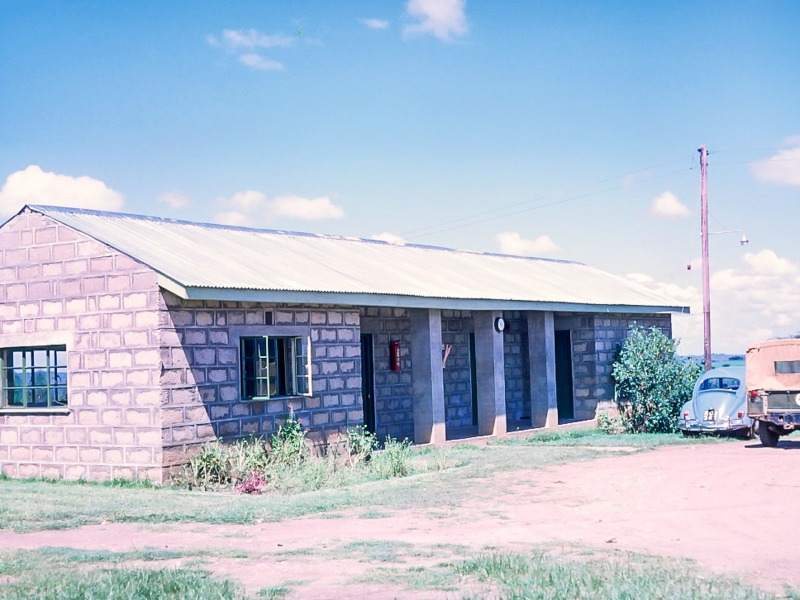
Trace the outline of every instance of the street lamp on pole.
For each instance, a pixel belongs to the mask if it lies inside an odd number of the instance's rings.
[[[742,233],[740,245],[747,245],[749,241],[745,233],[740,230],[729,230],[709,232],[708,227],[707,169],[708,150],[704,144],[697,150],[700,154],[701,188],[701,250],[702,272],[703,315],[704,333],[704,365],[706,372],[712,368],[710,304],[709,248],[708,240],[709,234],[734,233]]]
[[[703,144],[698,150],[700,154],[701,188],[701,250],[702,272],[703,315],[704,337],[704,364],[706,372],[712,368],[711,351],[710,293],[708,238],[708,211],[707,188],[707,162],[708,150]]]

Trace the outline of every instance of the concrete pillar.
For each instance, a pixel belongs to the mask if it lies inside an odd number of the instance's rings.
[[[495,311],[477,311],[473,313],[475,337],[475,347],[478,415],[478,435],[499,435],[507,432],[505,390],[504,354],[503,334],[495,330],[495,322],[503,313]]]
[[[556,388],[554,319],[553,312],[527,312],[528,343],[528,356],[530,377],[531,419],[533,427],[557,427],[558,423],[557,393]]]
[[[414,440],[417,444],[445,442],[446,438],[442,351],[441,310],[413,309],[410,313],[411,337],[413,403],[414,427]]]

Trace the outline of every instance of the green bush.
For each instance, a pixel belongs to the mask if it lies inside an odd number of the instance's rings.
[[[676,431],[679,412],[683,404],[690,399],[694,385],[703,368],[692,361],[684,362],[676,356],[677,341],[668,337],[655,326],[648,330],[633,325],[613,367],[612,375],[617,387],[617,401],[625,431],[635,433],[646,432],[659,433]]]
[[[271,462],[289,466],[297,466],[306,461],[310,456],[310,450],[306,435],[307,431],[300,420],[296,420],[291,414],[284,423],[280,425],[276,433],[270,437],[271,457]]]
[[[371,459],[374,452],[379,447],[379,443],[376,434],[369,431],[365,425],[348,428],[345,437],[345,452],[348,458],[348,464],[351,468],[356,467],[360,464],[365,463]]]

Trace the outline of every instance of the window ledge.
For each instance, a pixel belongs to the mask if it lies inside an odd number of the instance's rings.
[[[259,402],[266,402],[274,400],[288,400],[308,398],[311,397],[311,394],[306,395],[302,394],[295,394],[291,395],[285,395],[266,397],[257,397],[242,399],[242,402],[248,403]]]
[[[15,408],[4,407],[0,409],[0,415],[59,415],[66,415],[72,411],[68,408],[29,408],[31,407]]]

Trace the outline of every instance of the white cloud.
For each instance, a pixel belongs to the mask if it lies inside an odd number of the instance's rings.
[[[371,29],[378,30],[386,30],[389,26],[389,21],[380,19],[370,18],[369,18],[359,20],[365,26]]]
[[[757,179],[772,183],[784,185],[800,185],[800,136],[789,137],[785,142],[790,147],[780,151],[771,157],[754,162],[750,166],[752,172]]]
[[[404,33],[408,35],[423,34],[430,34],[443,41],[449,41],[454,37],[464,36],[469,29],[465,13],[465,0],[409,0],[406,6],[406,13],[418,22],[404,27]]]
[[[185,208],[191,204],[190,199],[184,193],[177,191],[169,191],[164,193],[158,198],[158,202],[166,205],[173,210],[179,210]]]
[[[334,204],[329,197],[305,198],[294,196],[276,197],[268,206],[269,212],[277,217],[285,217],[298,219],[311,220],[343,219],[345,215],[344,211],[341,207]]]
[[[239,49],[267,48],[276,47],[287,47],[293,45],[295,41],[294,37],[282,35],[268,35],[251,28],[248,30],[231,30],[225,29],[219,38],[213,35],[206,36],[209,44],[215,47],[223,47],[234,50]]]
[[[690,216],[691,212],[686,205],[680,202],[676,196],[671,192],[665,191],[654,198],[651,204],[651,208],[650,212],[652,216],[659,218],[681,218]]]
[[[712,273],[710,278],[711,332],[713,352],[742,353],[752,344],[774,337],[791,335],[800,331],[800,313],[797,299],[800,295],[800,266],[788,259],[779,257],[773,250],[744,254],[741,267],[724,269]],[[640,274],[627,276],[641,285],[674,299],[677,305],[690,305],[692,314],[688,316],[673,315],[673,334],[682,340],[680,353],[701,355],[703,351],[703,327],[701,283],[698,272],[687,275],[694,283],[673,283],[659,282]]]
[[[232,207],[240,211],[247,213],[252,213],[264,207],[268,201],[267,197],[263,193],[252,190],[239,192],[230,198],[227,203]]]
[[[389,232],[385,232],[377,234],[373,234],[370,239],[384,241],[393,244],[402,245],[406,243],[405,239],[399,235]]]
[[[278,61],[265,58],[256,53],[247,53],[238,57],[239,62],[249,67],[259,70],[284,70],[284,65]]]
[[[37,165],[31,165],[26,168],[9,175],[0,191],[0,214],[9,215],[19,210],[24,204],[36,204],[62,206],[100,210],[120,210],[124,204],[124,198],[120,193],[110,188],[102,181],[86,176],[75,177],[44,171]]]
[[[218,224],[241,227],[248,226],[257,226],[254,222],[252,217],[244,213],[236,211],[222,211],[214,215],[213,220]]]
[[[788,259],[778,257],[774,251],[768,249],[764,249],[757,253],[746,253],[742,259],[755,274],[768,276],[773,275],[777,276],[790,275],[798,272],[798,267]],[[800,297],[797,302],[800,304]]]
[[[305,198],[297,196],[282,196],[271,199],[259,191],[250,190],[236,193],[230,198],[218,198],[217,202],[226,209],[214,215],[214,221],[223,224],[256,226],[267,223],[273,223],[282,219],[313,220],[324,220],[341,219],[346,216],[343,208],[333,203],[329,197],[325,196],[313,198]]]
[[[262,56],[255,50],[263,48],[275,48],[292,46],[296,40],[296,36],[276,35],[265,34],[255,29],[239,30],[224,29],[220,36],[212,35],[207,36],[207,42],[213,47],[221,49],[237,56],[237,60],[242,64],[253,69],[268,71],[279,71],[284,69],[284,65],[279,61]]]
[[[543,254],[550,253],[557,250],[557,246],[549,236],[545,235],[540,236],[534,239],[526,239],[516,232],[501,232],[496,235],[495,239],[499,246],[501,252],[508,254],[533,256]]]

